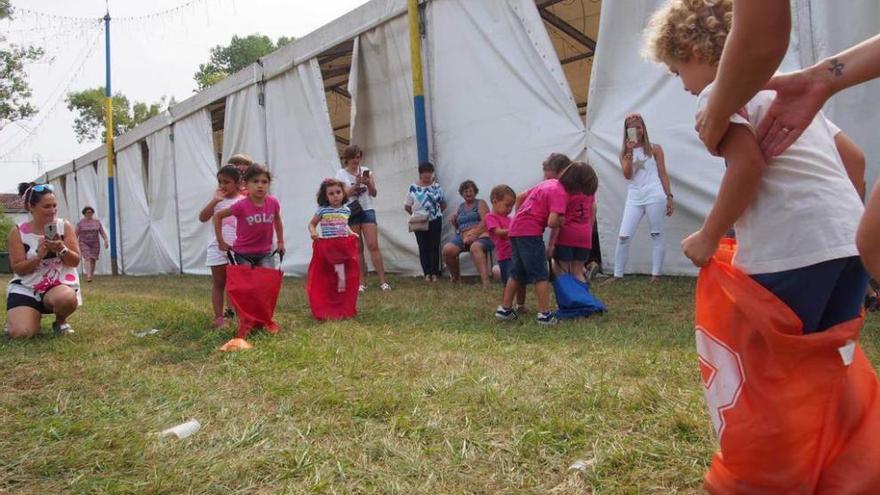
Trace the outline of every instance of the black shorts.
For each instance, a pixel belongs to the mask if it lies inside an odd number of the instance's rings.
[[[8,311],[17,307],[29,307],[38,311],[42,314],[50,314],[53,312],[46,308],[42,301],[30,296],[18,293],[9,293],[7,297],[7,311]]]

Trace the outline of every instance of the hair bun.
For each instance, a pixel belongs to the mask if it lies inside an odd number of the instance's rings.
[[[34,182],[23,182],[18,184],[18,195],[23,197],[29,188],[36,185],[36,183]]]

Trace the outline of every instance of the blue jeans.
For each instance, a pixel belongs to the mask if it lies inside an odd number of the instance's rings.
[[[790,307],[802,322],[804,334],[819,332],[854,318],[860,314],[866,291],[868,276],[858,256],[852,256],[823,262],[813,265],[785,271],[765,274],[755,274],[751,277]]]

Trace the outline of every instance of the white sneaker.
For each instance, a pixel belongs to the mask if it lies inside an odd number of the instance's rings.
[[[384,283],[380,285],[380,289],[383,291],[389,291],[391,290],[391,286],[387,283]]]

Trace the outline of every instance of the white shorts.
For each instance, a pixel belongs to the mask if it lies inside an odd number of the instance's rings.
[[[209,245],[207,249],[206,266],[210,267],[228,265],[228,258],[226,252],[222,251],[215,245]]]

